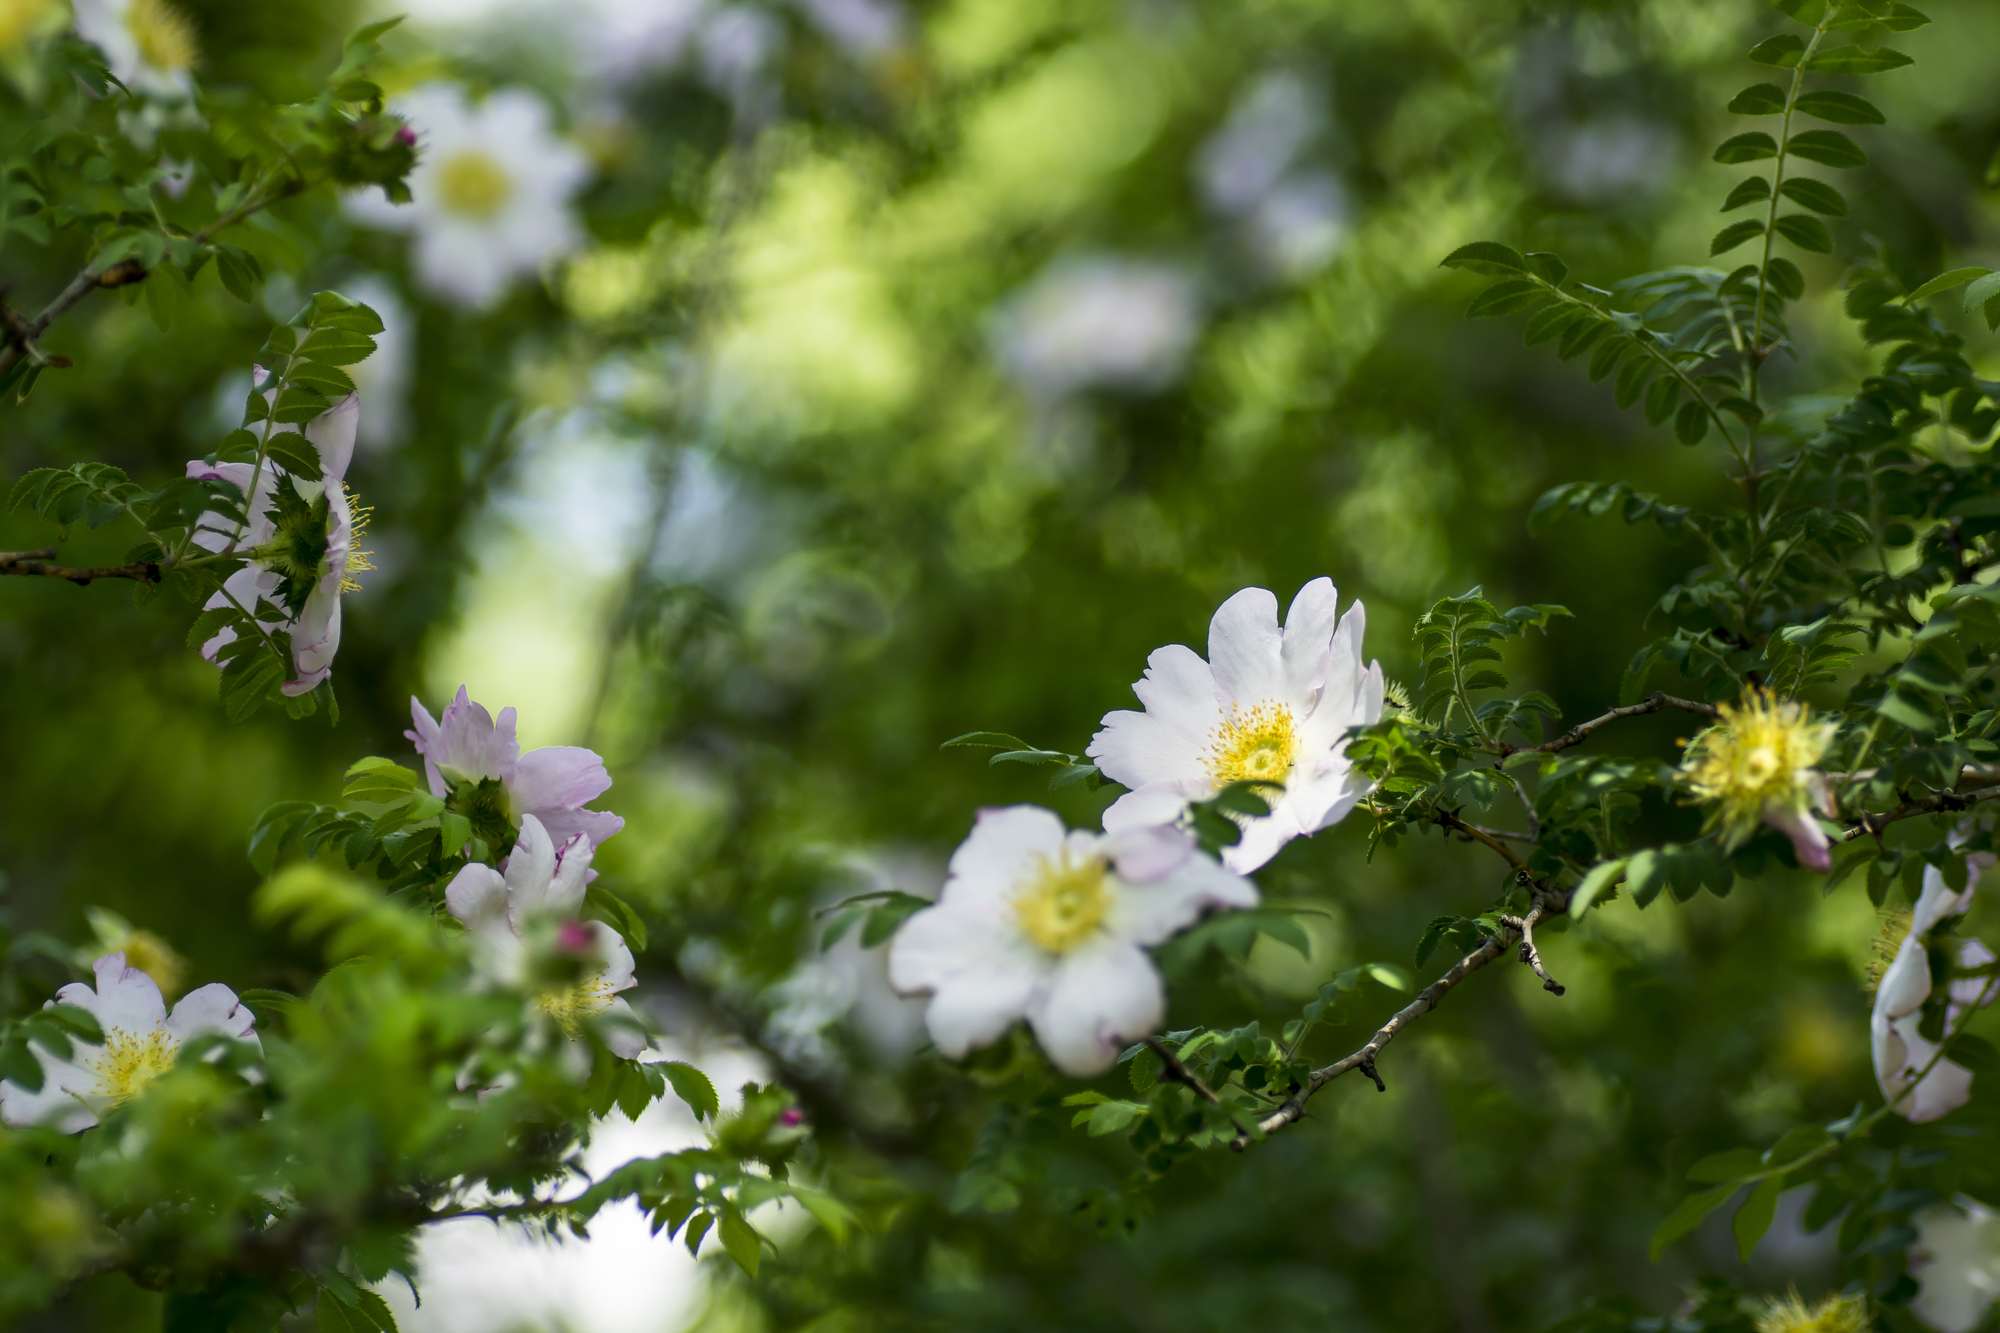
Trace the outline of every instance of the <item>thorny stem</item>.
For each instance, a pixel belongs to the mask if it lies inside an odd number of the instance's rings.
[[[1613,708],[1595,719],[1582,723],[1555,739],[1536,746],[1501,745],[1501,760],[1513,754],[1536,752],[1553,754],[1580,744],[1599,728],[1620,719],[1653,713],[1670,708],[1694,713],[1713,720],[1720,715],[1713,705],[1667,695],[1662,691],[1655,691],[1648,699],[1638,704]]]
[[[1257,1125],[1264,1136],[1302,1119],[1307,1101],[1324,1086],[1348,1072],[1359,1069],[1383,1086],[1374,1065],[1377,1056],[1408,1024],[1435,1008],[1441,999],[1469,975],[1502,955],[1508,946],[1503,936],[1496,936],[1486,941],[1416,995],[1414,1000],[1389,1018],[1362,1048],[1309,1074],[1307,1082]],[[1253,1139],[1246,1132],[1232,1140],[1231,1147],[1241,1152]]]
[[[1144,1042],[1145,1046],[1161,1059],[1164,1067],[1160,1077],[1165,1080],[1179,1083],[1189,1088],[1204,1100],[1212,1104],[1221,1104],[1218,1095],[1190,1070],[1173,1050],[1154,1037],[1147,1037]]]
[[[1559,997],[1565,993],[1565,987],[1555,981],[1546,968],[1533,941],[1533,927],[1545,914],[1545,906],[1538,900],[1523,917],[1503,916],[1499,919],[1503,926],[1516,930],[1520,934],[1519,955],[1520,961],[1530,966],[1543,981],[1543,988]]]
[[[1526,871],[1526,863],[1497,837],[1483,828],[1463,821],[1455,810],[1447,810],[1440,808],[1434,819],[1441,827],[1460,832],[1468,839],[1482,843],[1498,853],[1518,872]]]
[[[1890,824],[1908,818],[1947,811],[1959,811],[1975,804],[2000,797],[2000,784],[1963,792],[1952,790],[1940,791],[1915,801],[1907,801],[1892,810],[1878,813],[1863,812],[1856,824],[1841,835],[1840,841],[1847,842],[1866,834],[1877,835]]]
[[[70,567],[46,563],[57,555],[56,548],[42,548],[37,550],[18,552],[0,552],[0,575],[41,576],[60,578],[84,587],[96,579],[122,578],[151,583],[159,583],[162,569],[158,562],[137,562],[115,567]]]

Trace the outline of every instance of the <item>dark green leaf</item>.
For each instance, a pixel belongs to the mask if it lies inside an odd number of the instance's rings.
[[[1713,156],[1714,162],[1729,165],[1776,157],[1778,145],[1771,135],[1761,132],[1749,132],[1734,136],[1724,141],[1717,149]]]
[[[1719,211],[1728,212],[1744,206],[1766,200],[1770,197],[1771,189],[1768,179],[1761,176],[1754,176],[1744,180],[1732,189]]]
[[[1553,286],[1559,286],[1566,280],[1568,273],[1567,267],[1558,255],[1545,251],[1528,253],[1524,257],[1530,269],[1538,274]]]
[[[1817,253],[1831,253],[1833,246],[1832,239],[1825,225],[1816,218],[1806,214],[1791,214],[1778,219],[1775,225],[1777,232],[1802,249]]]
[[[662,1071],[679,1099],[689,1106],[698,1119],[713,1120],[719,1113],[719,1100],[713,1085],[705,1073],[691,1065],[681,1062],[664,1062],[654,1066]]]
[[[1843,217],[1848,213],[1847,202],[1838,190],[1818,180],[1805,177],[1792,177],[1782,184],[1781,193],[1788,198],[1814,211],[1828,216]]]
[[[1694,445],[1700,443],[1709,430],[1710,418],[1707,408],[1700,401],[1692,401],[1682,406],[1676,416],[1674,428],[1677,439],[1684,445]]]
[[[1864,151],[1842,132],[1828,130],[1812,130],[1793,135],[1784,148],[1788,154],[1837,168],[1857,168],[1866,165],[1869,159]]]
[[[1910,295],[1909,301],[1921,300],[1952,289],[1978,278],[1982,278],[1995,271],[1984,267],[1968,266],[1945,272],[1925,282]]]
[[[1785,91],[1778,86],[1770,83],[1761,83],[1745,89],[1731,100],[1727,109],[1735,114],[1754,115],[1782,114],[1785,103]]]
[[[1793,105],[1799,112],[1834,123],[1849,125],[1873,125],[1886,123],[1883,113],[1871,103],[1855,95],[1836,91],[1816,91],[1803,94]]]
[[[1884,72],[1913,64],[1912,58],[1891,48],[1879,47],[1871,50],[1858,45],[1852,45],[1819,51],[1811,59],[1805,68],[1815,72],[1858,75]]]
[[[1527,272],[1525,257],[1512,249],[1494,242],[1479,241],[1460,247],[1440,262],[1440,266],[1469,269],[1480,272]]]
[[[1795,67],[1806,48],[1806,42],[1795,34],[1780,34],[1764,40],[1751,49],[1748,54],[1749,59],[1756,63],[1787,68]]]
[[[1469,304],[1466,313],[1469,318],[1493,317],[1507,314],[1547,298],[1546,290],[1536,282],[1526,279],[1508,279],[1494,284],[1481,293]]]
[[[976,731],[958,736],[943,743],[940,748],[971,747],[1007,750],[1031,750],[1035,748],[1017,737],[1004,733],[985,731]]]
[[[1758,1242],[1768,1230],[1774,1219],[1777,1200],[1783,1186],[1783,1175],[1774,1175],[1761,1182],[1751,1192],[1732,1219],[1732,1233],[1735,1239],[1740,1261],[1747,1262]]]
[[[301,434],[294,432],[284,432],[272,435],[267,447],[267,456],[292,475],[306,481],[318,481],[324,476],[317,448]]]
[[[1774,256],[1766,267],[1765,274],[1768,286],[1787,300],[1796,300],[1803,294],[1804,286],[1803,276],[1795,264],[1787,258]]]
[[[1765,225],[1761,220],[1747,219],[1734,223],[1717,233],[1712,240],[1709,253],[1713,255],[1721,254],[1763,234]]]
[[[1653,1235],[1650,1247],[1651,1258],[1656,1262],[1666,1246],[1694,1230],[1709,1214],[1735,1194],[1739,1187],[1733,1181],[1706,1191],[1688,1196],[1670,1216],[1662,1222]]]

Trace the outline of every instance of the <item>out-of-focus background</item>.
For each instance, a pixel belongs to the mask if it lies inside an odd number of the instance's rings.
[[[1178,1167],[1127,1228],[1073,1212],[1078,1190],[1114,1186],[1135,1164],[1079,1132],[1011,1214],[948,1207],[991,1100],[924,1049],[918,1011],[886,989],[880,949],[820,948],[814,909],[869,887],[933,894],[976,806],[1041,799],[1086,826],[1109,798],[938,744],[985,727],[1077,751],[1161,643],[1203,644],[1213,606],[1246,584],[1290,595],[1320,573],[1368,603],[1368,653],[1405,675],[1414,615],[1465,588],[1575,609],[1513,664],[1580,719],[1610,702],[1656,591],[1698,554],[1610,517],[1528,537],[1526,509],[1551,484],[1625,476],[1676,499],[1717,496],[1721,471],[1498,322],[1461,318],[1471,284],[1435,263],[1480,236],[1561,252],[1584,282],[1704,258],[1732,172],[1707,161],[1733,91],[1765,75],[1741,55],[1781,20],[1759,0],[947,0],[416,0],[389,44],[391,93],[417,107],[433,169],[406,210],[363,199],[259,222],[242,241],[279,267],[313,258],[249,310],[205,280],[172,338],[112,296],[81,309],[46,340],[90,369],[54,377],[0,425],[0,473],[90,456],[164,478],[232,427],[255,346],[313,288],[332,286],[378,307],[388,331],[363,373],[364,435],[350,483],[373,509],[374,571],[347,601],[338,725],[220,721],[212,670],[122,588],[9,579],[0,596],[0,892],[14,923],[89,944],[91,903],[169,937],[202,980],[297,987],[311,958],[248,920],[245,830],[272,800],[335,797],[343,767],[365,753],[405,756],[410,695],[518,707],[524,744],[588,744],[606,755],[625,826],[596,864],[654,922],[641,993],[675,1051],[733,1085],[773,1075],[798,1088],[828,1151],[923,1201],[837,1254],[812,1229],[760,1217],[781,1247],[756,1285],[619,1214],[561,1246],[467,1221],[430,1237],[422,1304],[391,1290],[407,1330],[651,1333],[695,1329],[1532,1329],[1614,1290],[1665,1308],[1700,1270],[1813,1293],[1831,1279],[1830,1242],[1801,1232],[1793,1195],[1745,1271],[1718,1230],[1649,1265],[1645,1243],[1694,1157],[1849,1108],[1867,1088],[1865,976],[1876,919],[1855,883],[1827,898],[1801,879],[1639,913],[1622,901],[1546,945],[1570,992],[1554,1000],[1521,968],[1479,977],[1397,1051],[1387,1093],[1339,1086],[1298,1130],[1244,1155]],[[1881,245],[1917,266],[2000,261],[1995,6],[1936,0],[1933,25],[1899,42],[1919,63],[1870,87],[1889,115],[1834,233],[1846,254]],[[1428,918],[1484,908],[1499,885],[1477,849],[1426,840],[1372,857],[1359,819],[1287,849],[1261,878],[1267,897],[1312,902],[1310,959],[1266,938],[1245,961],[1186,959],[1171,976],[1177,1018],[1280,1023],[1333,971],[1374,958],[1404,963]],[[189,0],[207,80],[280,94],[374,10],[333,0]],[[1839,377],[1864,367],[1825,260],[1794,315],[1802,358]],[[83,1285],[50,1328],[157,1328],[158,1300],[114,1278]],[[598,1137],[594,1169],[700,1136],[660,1107]],[[1602,742],[1671,761],[1682,727],[1663,715]],[[0,257],[0,283],[44,284],[48,257],[16,239]],[[0,547],[40,546],[51,533],[21,515],[0,519]],[[112,530],[68,542],[78,560],[120,551]],[[1691,810],[1646,809],[1653,832],[1694,826]],[[1372,990],[1356,1026],[1397,1002]]]

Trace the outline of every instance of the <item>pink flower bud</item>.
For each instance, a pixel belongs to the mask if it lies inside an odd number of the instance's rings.
[[[416,143],[416,136],[413,130],[407,124],[398,129],[394,137],[397,143],[405,147],[414,147]]]
[[[786,1109],[781,1113],[780,1120],[786,1127],[795,1127],[803,1123],[804,1114],[799,1108],[791,1107]]]
[[[591,926],[581,922],[571,921],[563,924],[557,932],[556,945],[559,950],[566,953],[578,954],[588,952],[595,944],[595,933]]]

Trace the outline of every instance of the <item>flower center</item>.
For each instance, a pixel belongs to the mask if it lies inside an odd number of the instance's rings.
[[[614,998],[605,969],[600,969],[588,977],[574,984],[544,991],[533,1000],[533,1008],[551,1018],[572,1040],[579,1037],[583,1020],[608,1010]]]
[[[1217,787],[1245,781],[1285,783],[1295,763],[1299,742],[1289,706],[1267,700],[1251,708],[1233,707],[1212,738],[1206,764]]]
[[[1096,856],[1075,864],[1066,850],[1054,862],[1043,856],[1029,881],[1012,900],[1021,930],[1036,946],[1049,953],[1062,954],[1072,950],[1093,934],[1114,905],[1104,860]]]
[[[92,1065],[100,1080],[101,1094],[115,1106],[124,1103],[173,1066],[179,1042],[163,1029],[155,1029],[142,1035],[115,1028],[108,1035],[102,1052]]]
[[[520,833],[512,819],[511,802],[504,783],[498,778],[486,778],[476,782],[462,781],[454,784],[446,802],[448,811],[465,816],[471,825],[473,836],[484,841],[491,850],[502,851],[513,847]]]
[[[349,543],[338,591],[342,596],[360,590],[359,573],[376,569],[369,558],[374,552],[360,549],[358,543],[365,534],[372,519],[373,507],[357,505],[352,493],[342,484],[341,489],[342,501],[347,505],[350,519]]]
[[[447,210],[478,220],[488,220],[498,213],[513,193],[512,181],[504,168],[490,154],[474,149],[456,153],[442,160],[436,170],[439,200]]]
[[[166,0],[132,0],[125,14],[125,21],[142,62],[152,69],[166,73],[176,73],[192,68],[198,54],[194,25],[188,16]]]

